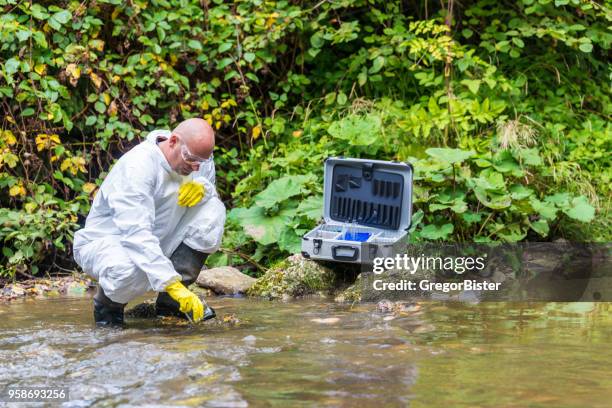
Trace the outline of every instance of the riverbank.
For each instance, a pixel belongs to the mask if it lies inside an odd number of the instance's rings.
[[[71,275],[52,277],[31,279],[8,283],[0,288],[0,303],[5,303],[26,298],[40,298],[55,297],[63,295],[76,296],[84,295],[88,290],[94,287],[95,283],[84,275],[76,272]]]

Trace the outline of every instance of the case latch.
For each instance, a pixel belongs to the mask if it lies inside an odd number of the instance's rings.
[[[373,163],[364,163],[362,167],[362,175],[365,180],[369,181],[372,179],[373,169]]]
[[[321,246],[322,246],[322,239],[313,239],[313,254],[317,255],[318,254],[319,254]]]

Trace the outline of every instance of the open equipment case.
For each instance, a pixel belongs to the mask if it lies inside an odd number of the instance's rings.
[[[324,165],[324,211],[323,218],[324,222],[303,236],[301,247],[303,256],[309,259],[352,263],[371,264],[376,257],[393,257],[407,246],[407,231],[410,227],[412,212],[412,184],[413,170],[411,165],[406,163],[374,160],[343,158],[328,158]]]

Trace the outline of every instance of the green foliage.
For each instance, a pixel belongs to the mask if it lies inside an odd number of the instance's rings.
[[[585,196],[574,196],[566,191],[547,195],[532,187],[534,177],[544,166],[542,162],[534,161],[521,164],[521,149],[511,153],[505,150],[494,154],[489,152],[476,155],[473,151],[464,151],[460,149],[438,148],[426,150],[430,158],[412,160],[415,170],[415,206],[422,211],[414,213],[411,240],[447,240],[452,239],[485,242],[493,241],[514,242],[528,238],[537,240],[548,237],[551,229],[556,227],[565,217],[582,222],[593,221],[594,210]],[[452,169],[447,163],[453,162]]]
[[[351,0],[332,2],[154,0],[80,2],[73,0],[27,2],[0,0],[0,106],[0,198],[4,216],[11,219],[0,237],[8,250],[2,254],[3,276],[40,263],[54,253],[69,255],[70,239],[75,217],[86,215],[89,202],[113,160],[153,128],[172,127],[187,117],[205,117],[217,131],[218,188],[232,209],[222,252],[210,260],[216,264],[244,262],[249,259],[267,264],[298,248],[299,236],[320,218],[323,161],[328,155],[412,161],[416,171],[414,239],[475,240],[503,240],[571,238],[608,241],[612,142],[609,55],[612,42],[610,2],[524,0],[520,1],[402,2]],[[46,205],[36,198],[43,191]]]

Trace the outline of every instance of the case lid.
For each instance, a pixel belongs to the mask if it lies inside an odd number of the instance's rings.
[[[341,224],[354,222],[359,225],[391,230],[404,230],[410,227],[412,212],[412,185],[413,169],[409,163],[362,159],[342,158],[329,158],[325,161],[324,172],[324,219],[327,224]]]

